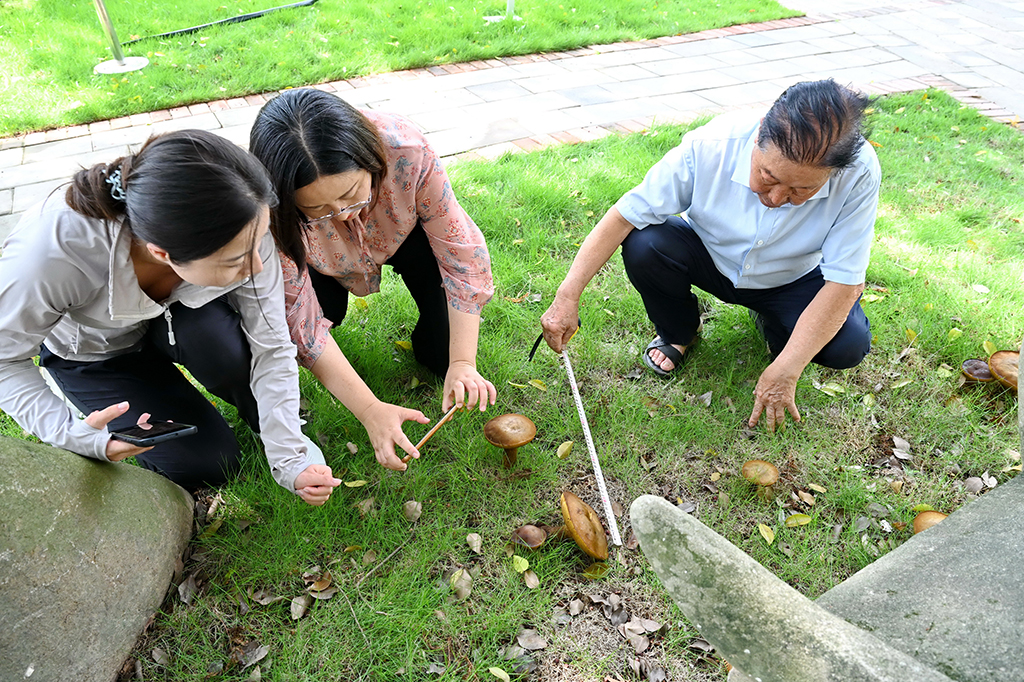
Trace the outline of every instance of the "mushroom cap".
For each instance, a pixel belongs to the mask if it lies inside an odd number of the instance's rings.
[[[571,492],[565,491],[562,495],[560,501],[561,510],[567,531],[583,552],[595,559],[603,561],[608,558],[607,540],[604,528],[598,516],[594,510]]]
[[[981,382],[990,382],[994,378],[986,361],[979,359],[968,359],[963,362],[961,367],[963,375],[970,381]]]
[[[919,513],[913,520],[913,531],[915,535],[937,524],[947,517],[947,514],[932,510],[927,510]]]
[[[778,469],[772,463],[759,459],[755,459],[747,462],[743,465],[741,472],[742,476],[750,482],[762,486],[770,486],[777,482],[779,477]]]
[[[485,439],[493,445],[503,448],[517,448],[532,441],[536,434],[536,426],[529,418],[519,414],[504,414],[489,420],[484,426],[483,430]]]
[[[543,545],[547,537],[547,532],[541,528],[536,526],[527,524],[515,530],[512,536],[513,543],[527,547],[530,549],[536,549]]]
[[[1001,384],[1015,391],[1018,389],[1019,357],[1019,352],[1004,350],[992,354],[988,361],[988,366],[991,373]]]

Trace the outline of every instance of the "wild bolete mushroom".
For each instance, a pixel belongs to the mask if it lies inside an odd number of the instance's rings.
[[[516,464],[518,448],[532,441],[536,434],[536,425],[528,418],[519,414],[505,414],[492,419],[485,424],[483,431],[486,440],[492,444],[503,449],[505,453],[504,460],[504,466],[509,469]]]
[[[932,510],[927,510],[919,513],[913,520],[913,531],[915,535],[937,524],[947,517],[947,514]]]
[[[744,464],[741,470],[741,474],[746,480],[759,486],[766,487],[773,485],[778,481],[779,475],[778,469],[772,464],[766,461],[758,459],[748,461]]]
[[[512,539],[513,543],[526,547],[532,550],[538,549],[544,543],[547,538],[547,532],[542,528],[532,525],[527,524],[517,529],[513,534]]]
[[[1005,350],[993,353],[988,360],[988,367],[992,376],[1004,386],[1017,392],[1018,388],[1019,358],[1019,352]]]
[[[571,492],[566,491],[561,495],[560,504],[566,531],[584,553],[599,561],[605,561],[608,557],[607,539],[603,525],[595,511]]]
[[[984,360],[974,358],[966,360],[962,363],[962,373],[968,381],[979,382],[991,382],[994,378],[990,370],[989,364]]]

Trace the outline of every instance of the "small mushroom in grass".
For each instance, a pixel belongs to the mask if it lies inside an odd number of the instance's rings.
[[[759,459],[755,459],[746,462],[741,469],[742,476],[748,481],[758,486],[757,493],[758,497],[766,499],[770,499],[772,495],[772,486],[778,481],[779,475],[778,469],[772,463]]]
[[[915,535],[937,524],[947,517],[947,515],[937,511],[931,510],[927,510],[919,513],[913,520],[913,531]]]
[[[504,466],[509,469],[516,464],[518,448],[532,441],[536,434],[536,425],[528,418],[519,414],[506,414],[493,418],[484,425],[484,436],[487,441],[505,451]]]
[[[962,364],[962,373],[968,381],[979,382],[991,382],[994,378],[990,370],[989,364],[985,360],[977,359],[967,359]]]
[[[536,549],[543,545],[547,537],[547,532],[541,528],[530,524],[519,527],[513,534],[512,539],[513,543],[526,547],[532,550]]]
[[[988,361],[988,367],[991,375],[1004,386],[1015,391],[1018,390],[1019,356],[1019,351],[1004,351],[993,352]]]

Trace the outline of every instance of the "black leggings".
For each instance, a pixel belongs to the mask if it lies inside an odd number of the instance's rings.
[[[417,223],[406,239],[385,263],[393,268],[400,275],[413,298],[419,312],[419,318],[411,336],[414,357],[438,377],[445,378],[449,363],[449,330],[448,305],[437,260],[430,246],[428,238],[421,224]],[[348,305],[348,292],[335,278],[322,274],[309,266],[308,271],[311,282],[325,317],[336,326],[342,322],[346,314]]]
[[[182,364],[208,391],[235,406],[243,420],[255,431],[259,429],[258,408],[250,387],[251,352],[241,327],[239,314],[222,298],[197,309],[191,309],[179,303],[170,306],[176,345],[169,344],[166,320],[162,317],[152,319],[140,350],[93,362],[80,362],[61,359],[42,346],[39,360],[73,404],[86,414],[126,400],[130,403],[129,410],[108,425],[109,430],[133,426],[143,412],[149,412],[154,420],[169,420],[198,426],[198,434],[165,442],[135,457],[140,466],[161,474],[189,490],[223,483],[240,468],[240,453],[234,432],[215,407],[191,384],[174,363]]]

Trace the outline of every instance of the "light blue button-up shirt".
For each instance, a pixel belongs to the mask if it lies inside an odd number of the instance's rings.
[[[786,205],[772,210],[764,206],[750,187],[751,157],[759,127],[760,115],[745,113],[724,115],[684,135],[681,143],[650,169],[642,182],[618,201],[616,207],[626,220],[638,229],[665,222],[668,217],[683,213],[708,250],[719,271],[738,288],[753,289],[773,288],[795,281],[820,265],[825,280],[853,286],[865,282],[880,187],[881,171],[873,148],[865,142],[851,167],[836,172],[812,198],[800,206]]]

